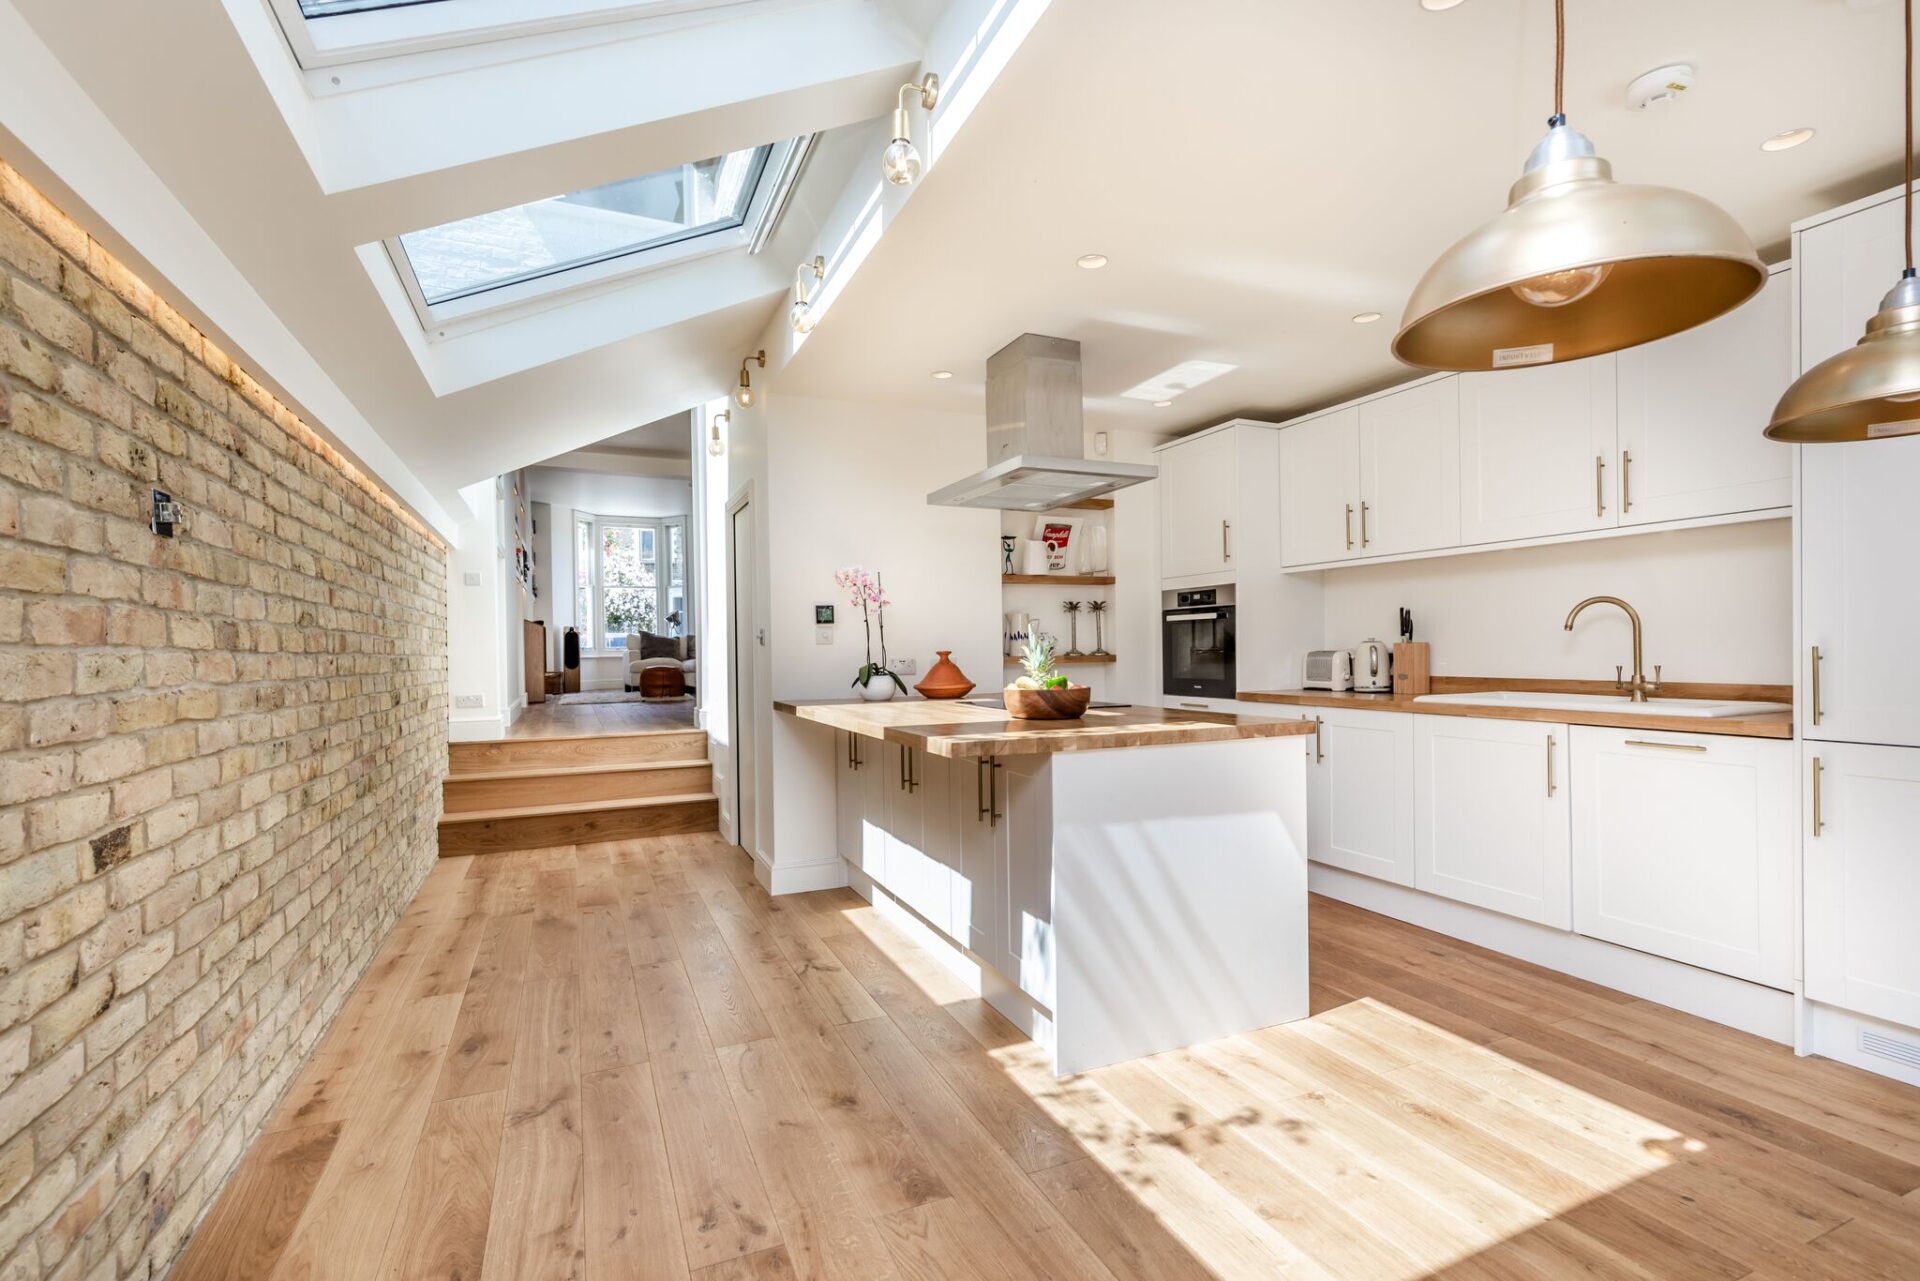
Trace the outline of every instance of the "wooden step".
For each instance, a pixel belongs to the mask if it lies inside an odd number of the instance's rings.
[[[692,728],[612,734],[496,740],[449,743],[449,762],[452,772],[461,774],[489,771],[606,764],[635,764],[708,758],[706,732]]]
[[[591,802],[521,806],[444,815],[439,823],[439,851],[441,856],[501,852],[652,836],[717,831],[718,799],[711,791]]]
[[[637,763],[615,763],[570,767],[539,767],[522,770],[501,770],[448,774],[443,787],[443,809],[449,814],[543,805],[574,804],[667,795],[703,794],[712,788],[712,766],[706,759]]]

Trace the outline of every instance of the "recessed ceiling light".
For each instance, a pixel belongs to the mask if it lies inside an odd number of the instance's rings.
[[[1352,317],[1352,323],[1360,325],[1370,324],[1382,320],[1382,313],[1375,311],[1368,311],[1357,314]]]
[[[1076,261],[1081,268],[1089,270],[1098,270],[1108,265],[1108,259],[1106,255],[1097,253],[1089,253],[1079,257]]]
[[[947,370],[937,370],[932,372],[931,376],[937,380],[947,380],[953,377],[952,372]]]
[[[1777,152],[1792,149],[1812,139],[1816,131],[1808,126],[1784,131],[1766,139],[1760,145],[1760,149],[1767,152]]]
[[[1430,12],[1440,12],[1456,7],[1465,0],[1420,0],[1422,8]]]
[[[1172,402],[1168,400],[1153,401],[1153,407],[1158,408],[1166,408],[1171,406]]]

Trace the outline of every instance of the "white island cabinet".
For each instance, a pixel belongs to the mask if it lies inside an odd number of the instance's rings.
[[[1062,1075],[1291,1020],[1307,1015],[1305,746],[1313,726],[1296,721],[1134,708],[1094,711],[1074,722],[1020,722],[971,705],[915,701],[885,705],[778,703],[779,710],[822,726],[821,745],[839,753],[835,831],[850,883],[943,949],[956,971],[974,974],[986,999],[1053,1052]]]

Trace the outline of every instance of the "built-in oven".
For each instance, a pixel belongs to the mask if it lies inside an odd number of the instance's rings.
[[[1163,652],[1164,694],[1171,696],[1204,697],[1232,699],[1236,696],[1234,607],[1231,587],[1187,590],[1168,593],[1163,602],[1166,606],[1163,616]]]

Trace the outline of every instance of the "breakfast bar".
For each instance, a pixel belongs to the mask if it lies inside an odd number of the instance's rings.
[[[1017,720],[994,708],[946,701],[906,700],[892,703],[776,702],[776,710],[819,727],[820,750],[835,753],[837,845],[856,890],[925,929],[923,940],[946,946],[954,969],[977,976],[982,995],[1054,1054],[1056,1073],[1066,1074],[1303,1017],[1307,1014],[1306,740],[1311,722],[1134,707],[1094,708],[1075,720]]]

